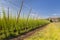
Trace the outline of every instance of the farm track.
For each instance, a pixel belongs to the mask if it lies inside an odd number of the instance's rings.
[[[33,34],[23,40],[60,40],[60,22],[55,22],[57,23],[53,22],[55,23],[51,23],[46,26],[42,29],[41,30],[39,29]]]
[[[40,30],[42,30],[48,25],[43,25],[43,26],[35,29],[21,36],[15,37],[17,38],[9,39],[12,40],[23,40],[28,37],[32,35],[36,32]]]

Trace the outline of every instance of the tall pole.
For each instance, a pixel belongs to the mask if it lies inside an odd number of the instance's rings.
[[[9,19],[9,6],[8,8],[8,21]]]
[[[22,1],[19,12],[18,11],[17,20],[17,24],[19,19],[23,6],[23,0]]]

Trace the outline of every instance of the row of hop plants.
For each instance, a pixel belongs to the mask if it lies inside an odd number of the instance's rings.
[[[29,20],[29,18],[25,19],[26,18],[20,18],[18,19],[14,17],[13,18],[9,16],[9,17],[10,18],[6,17],[6,14],[4,10],[3,11],[3,16],[4,17],[0,18],[0,40],[5,39],[3,38],[13,37],[24,34],[24,33],[29,32],[29,31],[34,29],[38,27],[42,27],[41,26],[46,24],[50,22],[48,20],[38,19],[35,20],[30,18]],[[17,20],[18,20],[18,21],[17,22]]]
[[[31,12],[31,8],[28,14],[27,20],[26,18],[21,18],[20,15],[22,9],[23,3],[24,2],[22,2],[20,10],[17,17],[12,17],[12,15],[9,15],[9,7],[8,10],[8,15],[6,17],[6,13],[4,9],[2,10],[3,14],[3,15],[2,19],[0,16],[0,40],[2,40],[6,38],[7,38],[11,37],[9,38],[15,37],[19,35],[21,35],[25,33],[30,31],[31,30],[36,29],[34,28],[41,27],[43,25],[48,24],[50,22],[48,20],[38,19],[34,20],[36,19],[30,19],[32,18],[29,19],[30,14]]]

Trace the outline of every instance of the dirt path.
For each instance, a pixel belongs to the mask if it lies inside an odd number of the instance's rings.
[[[39,30],[35,32],[31,35],[24,39],[25,40],[60,40],[60,23],[59,22],[57,23],[52,23],[48,25],[44,28],[41,30]]]

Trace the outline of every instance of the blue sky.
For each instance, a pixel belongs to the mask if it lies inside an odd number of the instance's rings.
[[[31,14],[32,16],[37,15],[40,17],[44,17],[45,18],[51,16],[56,16],[54,15],[59,16],[60,16],[60,0],[24,0],[24,6],[23,4],[22,14],[20,15],[23,15],[23,12],[26,16],[28,13],[30,8],[32,7],[32,9],[33,9]],[[3,5],[7,12],[7,7],[11,8],[10,9],[11,12],[12,10],[13,15],[15,12],[16,14],[20,7],[21,0],[0,0],[0,10],[1,12],[1,8]]]

